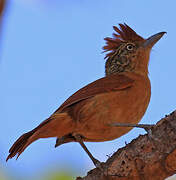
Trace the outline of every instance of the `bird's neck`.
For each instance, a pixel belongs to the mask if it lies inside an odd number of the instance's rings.
[[[145,76],[149,75],[148,74],[148,61],[139,61],[141,60],[135,61],[131,58],[131,59],[129,58],[121,57],[117,59],[113,58],[114,57],[109,57],[106,62],[105,67],[105,75],[108,76],[113,74],[117,74],[122,73],[129,72]]]

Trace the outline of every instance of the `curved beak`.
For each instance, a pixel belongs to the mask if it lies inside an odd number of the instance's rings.
[[[161,32],[159,33],[158,33],[149,37],[150,38],[147,38],[143,44],[144,49],[145,48],[149,47],[147,48],[152,48],[161,38],[166,32]]]

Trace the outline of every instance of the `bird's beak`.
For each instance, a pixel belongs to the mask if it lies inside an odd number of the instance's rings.
[[[150,38],[146,39],[144,43],[143,42],[143,47],[146,48],[152,48],[161,38],[166,32],[162,32],[158,33],[149,37]]]

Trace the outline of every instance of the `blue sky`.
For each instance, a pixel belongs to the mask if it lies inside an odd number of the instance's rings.
[[[161,31],[167,31],[167,34],[156,44],[151,53],[149,69],[152,88],[152,95],[149,107],[141,123],[154,123],[167,114],[171,112],[176,108],[175,93],[176,86],[175,79],[176,73],[175,69],[176,65],[175,41],[176,41],[175,31],[176,27],[175,20],[175,8],[176,4],[175,0],[166,1],[152,0],[145,1],[137,0],[130,1],[104,0],[66,0],[62,1],[36,0],[31,1],[27,0],[10,0],[4,21],[0,67],[0,80],[1,84],[0,103],[1,122],[0,135],[0,160],[2,168],[11,174],[20,177],[26,176],[30,177],[36,176],[53,168],[59,171],[66,170],[72,172],[76,175],[85,175],[88,170],[94,167],[92,163],[78,143],[72,143],[61,146],[56,149],[54,148],[55,138],[40,140],[34,143],[22,154],[18,161],[10,160],[6,164],[5,159],[8,154],[8,150],[15,140],[22,134],[32,129],[42,121],[51,115],[59,106],[62,102],[78,89],[104,75],[104,55],[101,48],[104,44],[103,38],[111,35],[113,31],[112,26],[121,23],[126,23],[134,29],[137,33],[146,38],[149,36]],[[88,147],[95,157],[102,161],[106,160],[108,155],[114,152],[120,147],[124,146],[125,142],[129,142],[140,134],[145,132],[143,130],[135,129],[123,137],[110,142],[98,143],[87,143]]]

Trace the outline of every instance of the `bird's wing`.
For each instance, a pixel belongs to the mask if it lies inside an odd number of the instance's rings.
[[[134,80],[133,80],[126,76],[122,74],[115,74],[105,77],[104,77],[93,82],[82,88],[76,92],[65,101],[56,111],[57,112],[61,112],[66,108],[72,105],[81,101],[92,97],[98,94],[114,91],[122,90],[132,86]]]

